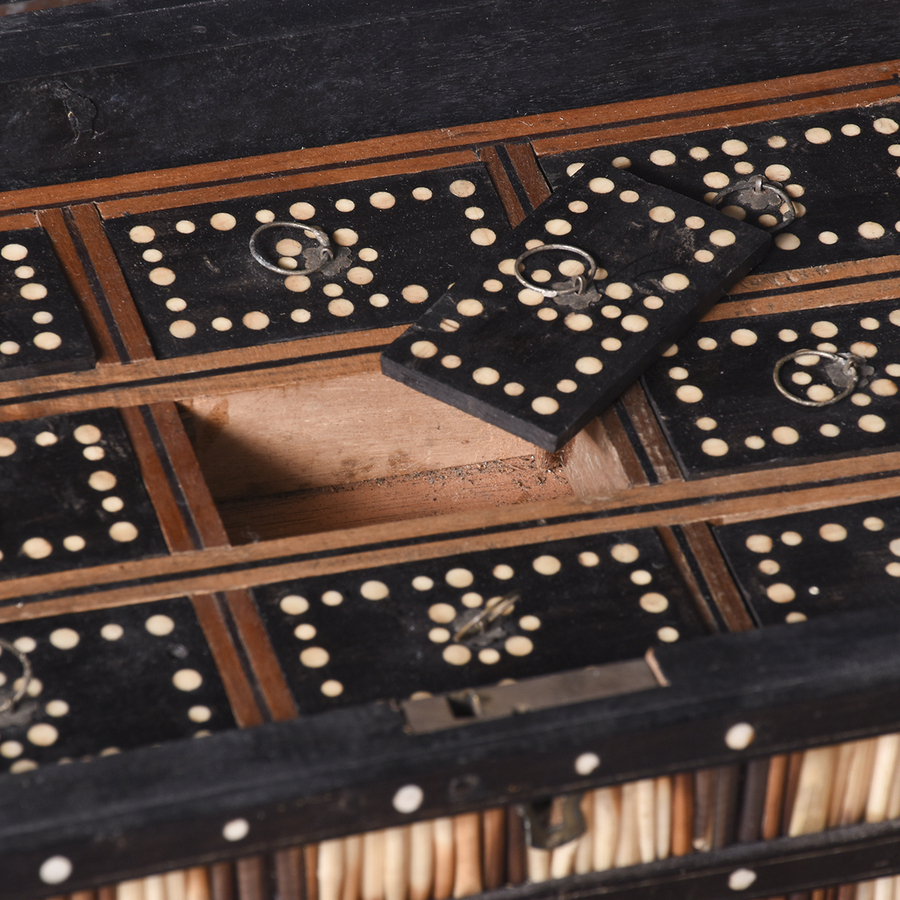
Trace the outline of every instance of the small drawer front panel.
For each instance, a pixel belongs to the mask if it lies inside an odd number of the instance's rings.
[[[900,441],[898,385],[900,381],[900,301],[894,300],[699,323],[647,371],[643,383],[686,477],[695,477],[734,469],[792,464],[836,456],[872,453],[894,448]],[[777,379],[794,398],[815,402],[831,401],[843,391],[825,369],[836,361],[830,356],[803,355],[802,350],[816,350],[828,354],[852,353],[862,362],[857,369],[872,369],[844,398],[821,406],[804,406],[782,395],[775,383],[775,367],[783,360]]]
[[[760,273],[810,267],[900,253],[896,197],[900,188],[900,110],[895,103],[852,109],[682,135],[671,135],[646,141],[605,146],[594,150],[580,150],[541,158],[541,164],[553,187],[558,187],[586,160],[597,158],[621,166],[646,179],[699,200],[713,196],[717,191],[757,174],[781,184],[797,205],[798,218],[777,236],[771,254],[755,270]]]
[[[0,713],[0,770],[25,771],[38,765],[91,757],[236,726],[210,652],[191,605],[185,597],[159,602],[75,613],[0,625],[0,638],[24,654],[31,668],[31,679],[22,685],[23,664],[7,646],[0,654],[0,672],[4,678],[0,693],[0,702],[7,700],[12,691],[24,686],[24,696],[10,710]]]
[[[0,232],[0,297],[3,301],[0,316],[0,380],[10,380],[92,368],[96,362],[95,354],[76,301],[65,279],[46,233],[40,228]]]
[[[717,527],[714,531],[726,558],[753,614],[761,625],[803,621],[815,616],[897,604],[900,598],[900,509],[894,498]]]
[[[107,220],[106,227],[156,352],[161,357],[173,357],[336,333],[393,326],[411,322],[457,278],[484,259],[485,251],[508,227],[503,209],[484,168],[471,165],[178,208]],[[315,225],[328,234],[336,257],[335,267],[305,275],[280,274],[266,269],[250,255],[250,238],[260,226],[274,222]],[[317,243],[299,229],[273,229],[257,244],[264,259],[284,267],[306,268],[291,240],[310,247]]]
[[[255,588],[254,594],[279,660],[303,714],[380,699],[409,698],[419,691],[443,692],[643,656],[651,646],[704,634],[690,599],[655,532],[651,529],[480,552]],[[500,607],[507,609],[468,636],[461,631],[485,612]]]
[[[155,513],[146,492],[132,447],[117,411],[104,409],[0,425],[0,494],[3,498],[3,515],[0,519],[0,578],[25,577],[74,568],[82,568],[166,554],[167,550]]]
[[[553,452],[619,396],[667,345],[701,315],[766,252],[770,239],[766,234],[610,166],[592,165],[544,203],[497,246],[490,265],[474,270],[451,289],[381,356],[384,373]],[[582,288],[573,292],[576,277]]]

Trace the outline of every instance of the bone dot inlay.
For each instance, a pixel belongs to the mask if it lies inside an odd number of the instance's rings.
[[[729,183],[730,179],[724,172],[714,171],[706,174],[703,178],[704,183],[709,187],[715,190],[719,190],[726,187]]]
[[[523,635],[517,635],[507,639],[504,645],[506,652],[513,656],[525,656],[531,653],[534,647],[533,642],[527,637]]]
[[[560,571],[561,567],[561,562],[556,557],[549,555],[543,555],[536,558],[532,564],[535,571],[543,575],[553,575]]]
[[[800,245],[800,239],[796,235],[789,233],[782,233],[775,236],[775,243],[778,248],[784,250],[792,250],[797,249]]]
[[[449,664],[459,666],[467,664],[471,659],[471,651],[465,646],[458,644],[451,644],[444,649],[442,654],[445,661]]]
[[[534,399],[531,405],[534,411],[542,415],[550,415],[557,412],[559,408],[559,403],[551,397],[542,396]]]
[[[649,613],[658,614],[663,612],[669,607],[668,599],[663,595],[657,592],[649,592],[641,596],[639,603],[642,609]]]
[[[445,578],[446,582],[451,586],[457,588],[465,588],[471,586],[474,581],[474,575],[470,570],[460,567],[451,569],[446,573]]]
[[[767,595],[773,602],[782,604],[790,602],[794,600],[797,595],[791,586],[784,583],[776,583],[769,586],[766,591]]]

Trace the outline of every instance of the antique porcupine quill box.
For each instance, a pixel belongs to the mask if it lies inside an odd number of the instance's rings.
[[[504,4],[440,6],[419,2],[386,12],[277,4],[97,2],[0,17],[3,78],[0,199],[0,897],[3,900],[442,900],[457,897],[815,897],[900,896],[900,97],[895,62],[878,62],[898,29],[891,4],[868,2],[851,10],[729,3],[687,14],[655,5],[557,3],[551,28],[543,14]],[[594,202],[613,205],[619,234],[605,234],[590,297],[548,298],[533,287],[578,279],[571,255],[541,257],[538,246],[511,250],[515,227],[536,209],[551,212],[527,240],[579,245]],[[637,234],[679,235],[681,275],[707,280],[706,312],[675,338],[663,322],[685,289],[672,270],[645,272]],[[382,375],[411,326],[436,349],[397,364],[476,398],[480,418]],[[592,377],[639,374],[626,359],[638,340],[662,354],[602,412]],[[505,358],[505,326],[553,336],[548,358]],[[780,186],[776,207],[743,210],[738,192]],[[503,319],[490,338],[466,339],[495,298]],[[517,283],[509,264],[525,250],[532,288]],[[729,252],[742,277],[717,299]],[[796,217],[769,238],[786,196]],[[612,239],[633,255],[616,268]],[[551,413],[570,417],[555,430],[541,424]]]

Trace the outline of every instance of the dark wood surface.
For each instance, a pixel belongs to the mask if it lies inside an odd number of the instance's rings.
[[[722,86],[872,62],[882,58],[899,34],[895,7],[887,0],[871,0],[849,7],[839,0],[800,6],[774,2],[673,5],[655,0],[636,10],[631,3],[579,0],[523,7],[511,0],[471,3],[418,0],[380,10],[359,2],[286,4],[273,0],[251,6],[234,0],[180,4],[151,0],[101,1],[1,18],[0,56],[11,62],[0,90],[5,186],[18,188],[335,143]]]
[[[532,658],[544,665],[541,631],[568,609],[573,648],[589,646],[578,616],[602,603],[571,548],[606,547],[628,532],[654,543],[653,578],[668,579],[683,620],[713,633],[749,629],[752,608],[768,623],[815,604],[846,609],[856,575],[870,571],[890,595],[892,513],[881,531],[860,530],[856,506],[900,495],[900,457],[891,443],[858,455],[772,460],[764,469],[725,468],[686,479],[643,390],[637,385],[557,456],[536,452],[513,467],[505,488],[517,490],[522,471],[564,486],[554,498],[465,509],[504,464],[489,436],[468,437],[482,456],[449,457],[435,470],[425,432],[446,450],[459,426],[436,404],[397,429],[385,408],[377,354],[400,330],[385,328],[157,359],[101,224],[208,204],[289,192],[446,170],[481,159],[512,224],[548,195],[544,175],[565,153],[689,133],[864,106],[896,96],[891,63],[869,68],[438,131],[159,172],[9,192],[0,199],[3,230],[32,226],[37,208],[68,274],[102,363],[93,370],[0,383],[2,427],[28,430],[43,416],[119,406],[161,531],[156,556],[51,571],[52,565],[0,582],[0,627],[17,636],[67,623],[156,607],[188,595],[232,715],[239,726],[293,719],[322,668],[296,666],[303,643],[271,610],[284,591],[343,590],[344,606],[315,606],[316,625],[337,660],[346,654],[328,616],[371,604],[421,638],[413,612],[353,593],[380,573],[409,610],[409,576],[427,570],[438,583],[452,560],[477,560],[479,583],[492,584],[486,559],[513,560],[528,592],[544,579],[563,598],[536,632]],[[293,721],[281,721],[87,762],[3,776],[2,833],[18,900],[60,890],[34,881],[48,855],[68,852],[77,865],[72,887],[225,856],[248,855],[237,867],[244,900],[261,900],[275,883],[297,896],[306,858],[307,900],[315,896],[316,851],[290,850],[270,873],[266,848],[396,823],[392,791],[419,775],[428,800],[420,815],[439,815],[681,768],[727,768],[716,780],[719,810],[761,799],[736,791],[743,759],[896,729],[896,610],[890,605],[859,617],[843,614],[742,634],[657,642],[656,657],[673,687],[476,725],[433,742],[404,732],[402,716],[387,702],[360,702]],[[699,897],[721,897],[735,865],[756,866],[760,896],[889,870],[879,855],[896,843],[895,827],[872,825],[790,842],[722,848],[710,855],[566,883],[586,893],[671,894],[674,878]],[[855,252],[812,267],[751,274],[699,326],[761,328],[770,316],[806,322],[819,306],[857,321],[896,296],[900,267],[893,251],[870,257]],[[338,474],[318,488],[319,518],[304,519],[311,493],[273,495],[281,466],[308,449],[291,407],[338,385],[364,423],[350,431],[321,407]],[[248,471],[234,474],[257,493],[256,516],[290,510],[260,538],[225,499],[231,489],[207,443],[188,444],[219,429],[236,446],[250,442]],[[348,621],[360,634],[362,669],[355,700],[375,698],[379,628]],[[594,779],[574,778],[571,747],[592,745],[603,761]],[[746,538],[770,535],[782,573],[761,572]],[[722,738],[739,716],[754,724],[755,741],[737,753]],[[550,576],[534,569],[535,547],[559,547],[560,572]],[[251,840],[236,844],[222,838],[224,823],[245,815],[252,824]],[[799,595],[773,612],[765,590],[781,578]],[[341,497],[356,493],[372,505],[350,529]],[[779,546],[777,517],[788,514],[804,541]],[[438,504],[437,483],[461,487],[456,507]],[[279,458],[274,451],[279,416],[291,437],[290,452]],[[645,590],[624,575],[617,583],[626,604]],[[817,529],[839,523],[849,531],[846,540],[829,542]],[[471,667],[451,671],[451,687],[481,678]],[[216,505],[238,516],[229,543]],[[726,841],[725,816],[717,817],[709,841]],[[628,654],[653,637],[638,627]],[[98,5],[83,21],[101,25],[106,7]],[[409,657],[439,644],[412,641]],[[823,592],[799,596],[811,583]]]
[[[768,234],[606,164],[589,164],[494,247],[489,264],[471,268],[382,355],[382,370],[389,376],[511,432],[551,452],[560,449],[587,421],[603,412],[661,352],[765,255],[770,243]],[[588,278],[580,293],[572,293],[574,274]],[[561,292],[546,298],[525,283]],[[571,249],[538,250],[542,244]]]

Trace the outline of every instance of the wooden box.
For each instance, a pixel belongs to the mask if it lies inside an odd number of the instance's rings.
[[[900,834],[896,579],[900,570],[895,350],[900,319],[896,210],[900,148],[895,63],[882,63],[857,26],[858,58],[832,51],[821,67],[774,51],[753,31],[739,78],[719,67],[713,89],[697,73],[599,92],[570,82],[553,37],[541,52],[550,73],[527,117],[515,114],[514,98],[485,98],[474,116],[442,85],[430,111],[404,109],[384,123],[384,82],[359,92],[381,99],[357,124],[313,93],[307,139],[237,98],[221,115],[245,115],[247,136],[198,125],[179,107],[184,147],[155,138],[136,154],[132,115],[147,98],[144,134],[165,117],[147,86],[180,53],[221,86],[237,69],[215,74],[195,42],[242,21],[245,63],[262,65],[265,28],[234,13],[99,2],[0,30],[0,42],[22,50],[53,34],[50,61],[26,59],[16,103],[67,109],[66,120],[24,129],[9,159],[12,189],[0,199],[0,278],[33,324],[0,347],[11,372],[0,383],[0,451],[4,489],[0,599],[0,672],[18,700],[1,714],[0,898],[316,900],[435,900],[501,891],[506,897],[576,896],[894,896]],[[801,214],[768,257],[615,403],[554,455],[382,376],[378,356],[471,259],[490,259],[490,247],[592,156],[698,199],[758,170],[785,183]],[[285,217],[323,225],[352,261],[327,284],[264,277],[247,258],[247,233]],[[810,397],[794,349],[857,353],[861,377],[852,395],[830,406],[798,406],[772,388],[772,370],[781,359],[796,397]],[[52,29],[67,22],[95,54],[112,32],[127,40],[89,79]],[[173,45],[135,51],[145,15]],[[587,836],[554,846],[577,807],[587,816]],[[758,82],[748,75],[751,48],[783,77]],[[629,39],[615,58],[637,65],[632,43],[648,31],[619,24]],[[105,103],[116,88],[130,99],[123,119]],[[62,357],[14,365],[32,347]],[[836,13],[824,24],[836,34],[851,26]],[[521,56],[497,64],[521,78]],[[466,34],[486,34],[463,8]],[[708,24],[713,35],[735,32],[725,20]],[[455,37],[436,59],[451,68]],[[887,14],[874,3],[869,26]]]

